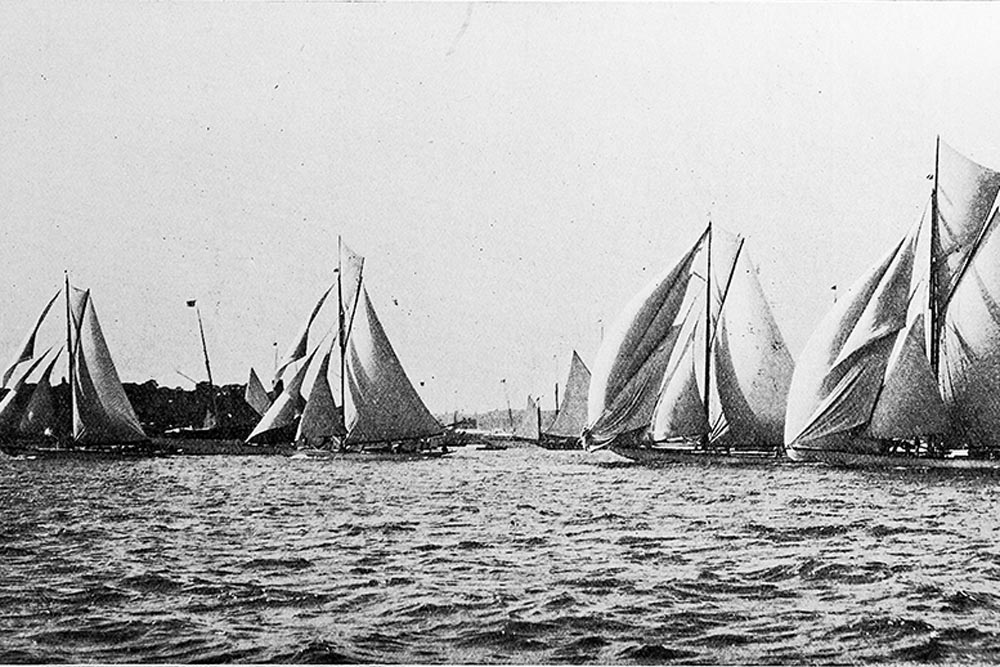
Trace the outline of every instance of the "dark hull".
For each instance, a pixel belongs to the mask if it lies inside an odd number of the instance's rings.
[[[544,449],[553,450],[582,450],[583,448],[579,437],[566,437],[542,434],[536,444]]]
[[[9,456],[32,459],[60,459],[111,460],[134,459],[170,456],[177,454],[177,448],[169,444],[146,441],[131,443],[106,443],[98,445],[83,445],[51,439],[8,439],[0,441],[0,451]]]
[[[614,444],[608,448],[613,452],[621,456],[646,465],[660,466],[681,463],[698,463],[716,465],[775,465],[792,462],[775,451],[760,451],[734,450],[727,452],[702,451],[691,448],[649,447],[635,447],[626,445]]]
[[[1000,472],[1000,460],[990,459],[978,459],[959,456],[940,458],[910,455],[889,455],[801,448],[788,448],[788,455],[791,460],[804,463],[822,463],[839,467],[852,468],[931,468],[973,470],[987,470]]]
[[[188,456],[211,456],[218,455],[241,456],[281,455],[289,455],[295,451],[295,446],[289,442],[249,444],[240,439],[224,439],[204,438],[193,436],[182,437],[172,433],[170,436],[153,438],[153,442],[167,448],[173,448],[177,455]]]

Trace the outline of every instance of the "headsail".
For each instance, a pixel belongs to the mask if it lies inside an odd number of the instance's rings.
[[[572,356],[569,374],[566,382],[564,394],[556,418],[546,432],[546,435],[568,438],[578,438],[586,424],[587,416],[587,398],[592,374],[574,349]]]
[[[659,398],[652,420],[652,439],[656,441],[703,435],[709,432],[708,416],[696,375],[696,356],[694,343],[698,326],[691,326],[683,346],[677,350],[676,360],[671,369],[665,376],[659,392]]]
[[[271,405],[271,401],[258,376],[253,368],[251,368],[244,396],[245,400],[258,415],[263,416]]]
[[[736,447],[778,446],[782,443],[785,409],[794,363],[775,320],[758,278],[758,270],[745,247],[736,247],[737,240],[715,231],[719,237],[716,242],[717,247],[727,240],[731,249],[721,248],[717,265],[723,274],[717,274],[718,298],[724,301],[717,322],[713,349],[714,387],[719,403],[719,414],[714,405],[710,406],[714,421],[725,421],[724,429],[714,424],[712,439]]]
[[[274,379],[275,385],[289,365],[305,357],[308,349],[308,338],[310,329],[325,301],[333,288],[332,284],[322,295],[314,307],[306,323],[283,358],[283,360],[276,370]]]
[[[290,429],[299,417],[302,402],[301,389],[308,369],[316,353],[317,347],[308,357],[289,382],[282,393],[278,396],[246,439],[246,443],[255,443],[266,442],[272,437],[286,429]],[[287,442],[291,438],[283,438]]]
[[[342,412],[335,402],[328,378],[330,359],[333,350],[331,342],[322,358],[301,416],[295,440],[311,447],[329,446],[336,439],[342,438],[344,434]]]
[[[55,405],[52,393],[50,376],[61,353],[61,349],[52,359],[42,374],[21,416],[18,428],[19,433],[30,435],[54,435],[60,430],[56,420]]]
[[[61,291],[57,291],[56,293],[43,309],[34,326],[20,347],[18,353],[5,371],[0,379],[0,388],[9,388],[9,383],[13,376],[18,365],[22,363],[33,359],[35,343],[38,331],[56,300],[60,295]]]
[[[76,333],[74,361],[73,410],[73,439],[82,443],[128,442],[145,440],[146,436],[124,391],[99,324],[90,292],[73,288],[73,322]]]
[[[348,345],[347,376],[355,413],[345,440],[351,443],[379,442],[423,438],[441,433],[442,427],[430,413],[408,379],[376,314],[367,291],[362,287],[362,295]]]
[[[51,351],[50,347],[39,357],[33,360],[29,367],[15,380],[11,389],[0,401],[0,432],[8,432],[16,430],[21,418],[23,405],[21,395],[28,378],[45,359]]]

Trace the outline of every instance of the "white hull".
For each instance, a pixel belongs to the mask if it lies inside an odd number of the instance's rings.
[[[1000,472],[1000,460],[971,459],[964,457],[938,458],[884,455],[813,449],[787,448],[787,454],[791,460],[804,463],[817,462],[841,467],[862,468],[936,468],[978,470],[995,470]]]
[[[693,449],[657,447],[631,447],[619,445],[612,445],[608,449],[618,455],[643,464],[656,466],[680,463],[699,463],[715,465],[774,465],[788,463],[787,459],[772,452],[733,451],[729,453],[718,453],[697,451]]]

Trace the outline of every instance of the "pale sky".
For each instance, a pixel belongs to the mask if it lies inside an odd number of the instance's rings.
[[[68,269],[75,284],[90,288],[122,380],[190,386],[176,371],[204,378],[194,316],[184,300],[199,299],[217,382],[244,382],[252,364],[266,381],[273,369],[273,343],[283,352],[334,275],[338,234],[366,259],[366,285],[403,365],[432,411],[483,410],[504,405],[503,377],[515,408],[532,392],[551,410],[552,383],[564,381],[573,348],[592,365],[601,329],[648,280],[685,251],[708,221],[748,237],[748,249],[793,355],[797,355],[832,299],[831,285],[845,289],[917,220],[929,194],[936,135],[985,165],[1000,169],[1000,56],[995,45],[1000,6],[985,4],[614,4],[42,3],[5,2],[0,10],[0,362],[6,362]],[[62,342],[54,319],[45,344]]]

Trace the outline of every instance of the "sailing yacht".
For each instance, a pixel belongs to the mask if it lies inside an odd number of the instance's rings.
[[[556,388],[557,412],[552,424],[539,434],[538,445],[547,449],[581,449],[580,436],[586,424],[587,416],[587,398],[592,374],[575,350],[572,353],[570,368],[562,401],[558,401],[558,384]]]
[[[58,292],[47,304],[12,362],[3,374],[3,384],[8,390],[0,402],[0,450],[9,455],[40,456],[143,456],[173,453],[172,448],[154,443],[146,436],[124,391],[99,323],[91,292],[71,286],[67,275],[65,280],[66,334],[69,385],[68,389],[69,407],[63,409],[61,419],[50,378],[61,351],[51,356],[52,347],[37,357],[35,349],[39,330],[58,297]],[[31,391],[28,380],[47,358],[48,362]]]
[[[785,425],[785,444],[788,455],[796,461],[816,461],[849,466],[923,466],[966,468],[1000,468],[1000,344],[1000,239],[996,232],[1000,203],[1000,174],[974,162],[937,139],[932,189],[922,216],[889,252],[865,273],[819,323],[807,343],[793,377]]]
[[[300,456],[357,456],[395,458],[433,457],[448,453],[442,439],[443,429],[421,400],[405,372],[381,324],[363,280],[364,258],[339,241],[336,290],[337,300],[337,335],[323,341],[307,354],[309,335],[324,302],[335,286],[327,290],[313,309],[305,327],[278,370],[278,377],[294,364],[302,362],[283,390],[247,439],[248,443],[284,441],[297,443]],[[339,362],[339,403],[335,398],[329,379],[331,361],[336,350]],[[302,388],[311,373],[313,379],[307,397],[302,397]]]
[[[675,461],[759,458],[776,459],[781,444],[782,422],[793,362],[758,282],[756,268],[744,249],[744,239],[717,231],[710,225],[679,260],[634,296],[611,327],[598,352],[588,394],[587,424],[582,435],[582,445],[591,450],[606,448],[624,457],[647,463],[666,463]]]

